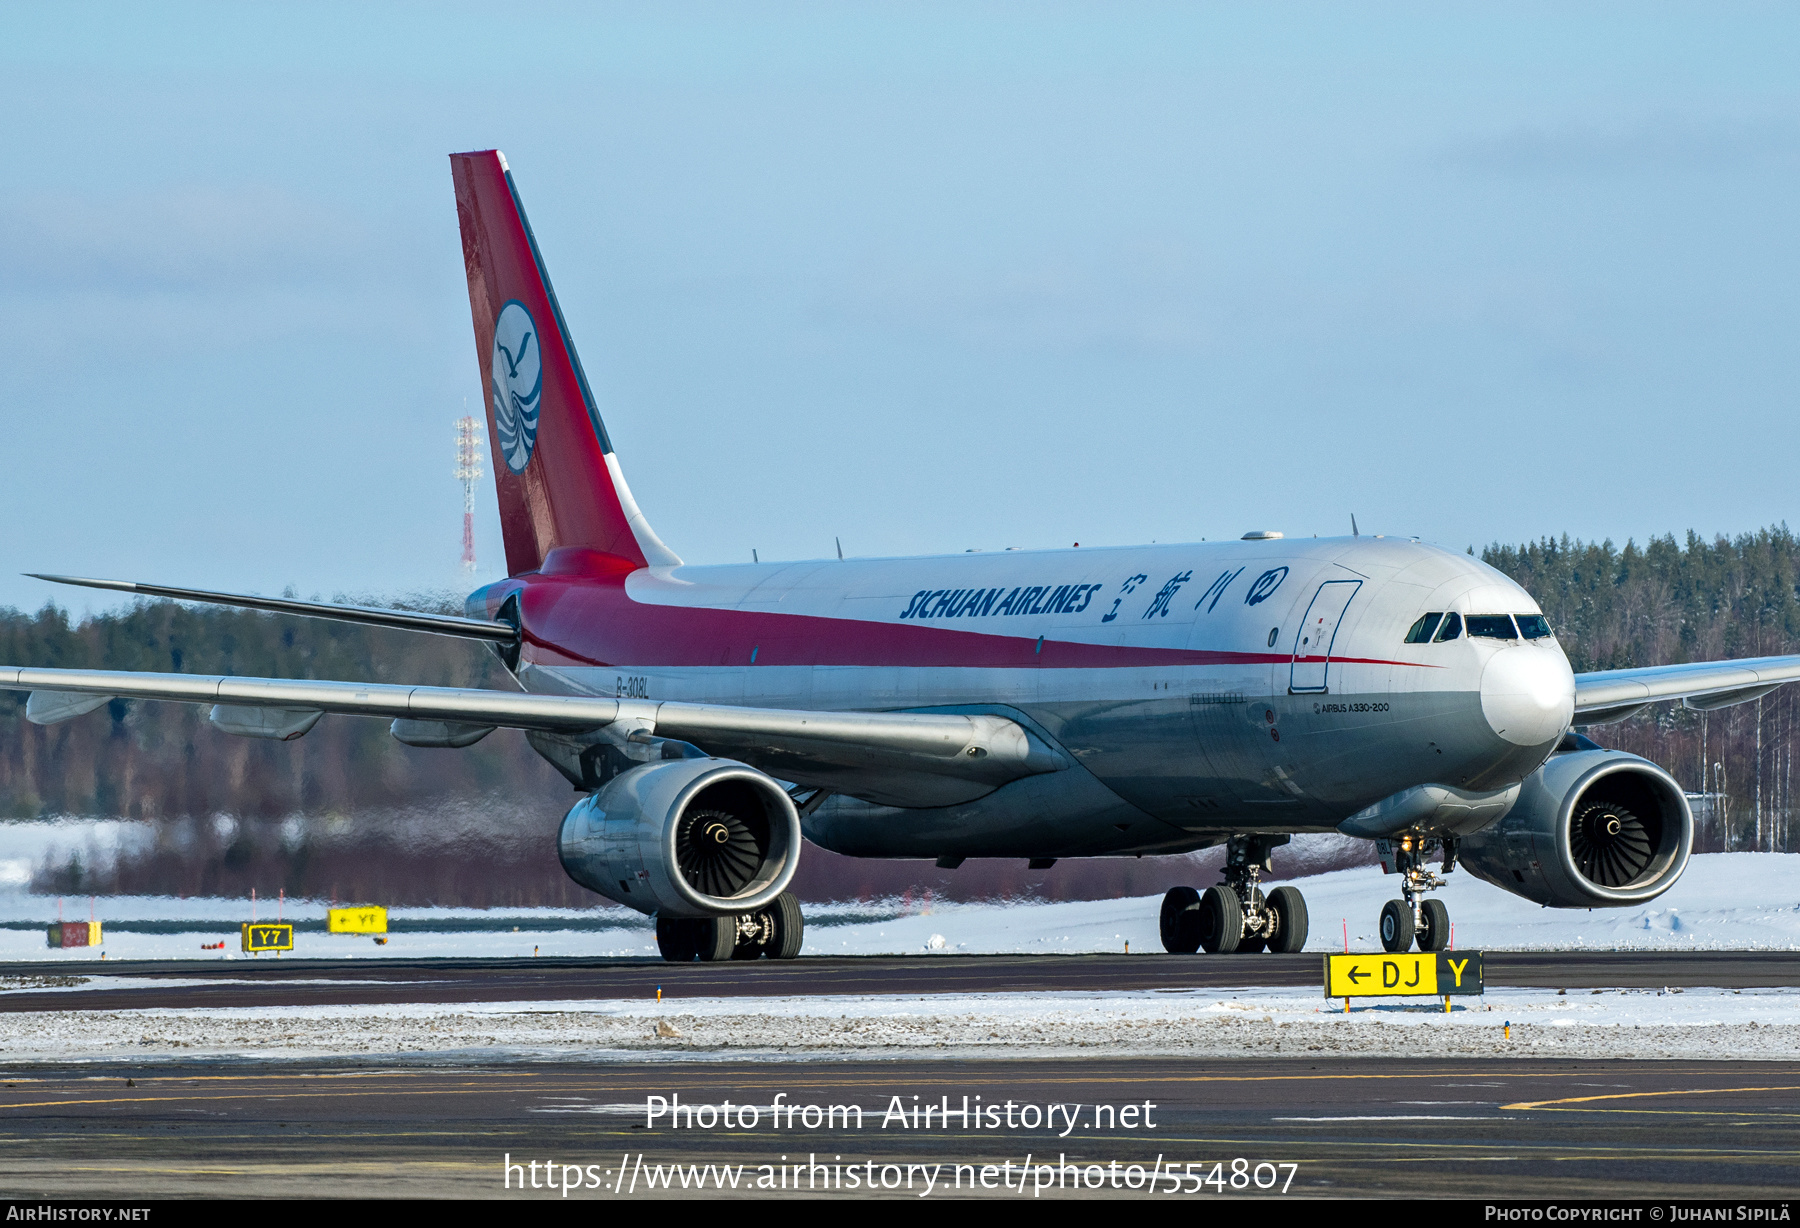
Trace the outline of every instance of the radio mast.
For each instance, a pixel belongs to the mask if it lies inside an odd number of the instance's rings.
[[[453,475],[462,482],[464,495],[462,547],[461,563],[466,574],[473,575],[476,565],[473,531],[474,488],[476,480],[483,476],[480,447],[483,431],[474,416],[465,416],[457,420],[457,465]]]

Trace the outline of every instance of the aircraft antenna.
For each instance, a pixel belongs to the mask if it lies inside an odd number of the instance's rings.
[[[454,474],[463,484],[463,526],[461,563],[466,574],[473,575],[476,569],[476,559],[473,534],[474,489],[476,481],[483,476],[480,447],[483,431],[476,418],[467,415],[457,420],[457,464]]]

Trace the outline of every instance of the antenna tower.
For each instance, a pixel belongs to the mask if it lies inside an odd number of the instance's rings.
[[[472,575],[476,568],[476,561],[473,534],[474,487],[477,480],[484,475],[481,466],[481,452],[482,428],[473,416],[465,416],[457,420],[457,465],[453,475],[462,482],[464,494],[462,549],[461,562],[465,572]]]

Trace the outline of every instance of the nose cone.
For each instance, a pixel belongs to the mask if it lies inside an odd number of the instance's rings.
[[[1480,693],[1483,715],[1496,734],[1507,741],[1522,746],[1540,746],[1560,736],[1570,725],[1573,713],[1575,689],[1572,671],[1563,653],[1554,647],[1522,644],[1499,651],[1488,662],[1481,677]]]

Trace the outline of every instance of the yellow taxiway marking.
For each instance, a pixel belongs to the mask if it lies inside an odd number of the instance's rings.
[[[404,1080],[418,1077],[418,1072],[389,1070],[366,1072],[307,1072],[291,1074],[244,1075],[165,1075],[131,1076],[145,1084],[180,1085],[226,1081],[249,1085],[267,1082],[376,1080],[383,1079]],[[511,1072],[441,1071],[432,1072],[463,1080],[481,1079],[498,1080],[542,1080],[553,1076],[531,1072]],[[59,1082],[80,1083],[118,1082],[120,1076],[86,1076],[61,1080],[45,1077],[13,1080],[5,1085],[5,1089],[11,1089],[13,1083],[43,1085]]]
[[[1064,1077],[1051,1074],[1029,1075],[1026,1081],[1051,1085],[1122,1084],[1252,1083],[1298,1081],[1351,1081],[1478,1077],[1485,1079],[1505,1079],[1554,1078],[1553,1072],[1523,1073],[1481,1071],[1472,1077],[1467,1070],[1446,1069],[1432,1072],[1400,1072],[1361,1074],[1316,1073],[1285,1075],[1242,1075],[1092,1076]],[[731,1080],[733,1086],[810,1087],[858,1087],[873,1083],[874,1079],[851,1079],[820,1077],[794,1077],[778,1074],[760,1075],[750,1077],[738,1076]],[[971,1077],[920,1077],[905,1081],[907,1086],[970,1086]],[[659,1081],[645,1080],[644,1086],[660,1088],[669,1085],[666,1077]],[[1003,1081],[997,1074],[993,1081]]]
[[[1049,1072],[1030,1075],[1024,1081],[1054,1086],[1091,1084],[1122,1085],[1263,1083],[1267,1082],[1372,1081],[1448,1079],[1493,1081],[1531,1079],[1559,1082],[1566,1072],[1549,1070],[1529,1071],[1470,1070],[1465,1068],[1449,1068],[1432,1071],[1402,1071],[1371,1073],[1312,1072],[1289,1074],[1225,1075],[1084,1075],[1064,1076]],[[752,1076],[739,1076],[730,1080],[733,1086],[748,1087],[826,1088],[867,1086],[876,1080],[825,1076],[806,1077],[782,1073],[760,1074]],[[965,1087],[980,1076],[952,1075],[918,1077],[906,1081],[909,1087],[943,1086]],[[660,1088],[668,1084],[668,1077],[630,1076],[645,1079],[644,1086]],[[623,1080],[610,1087],[630,1087],[630,1083]],[[1769,1089],[1717,1089],[1722,1090],[1788,1090],[1773,1087]],[[1535,1102],[1549,1105],[1560,1101]],[[1674,1094],[1670,1093],[1630,1093],[1635,1094]]]
[[[543,1080],[549,1077],[532,1073],[497,1072],[493,1075],[466,1074],[435,1090],[391,1090],[370,1091],[328,1088],[306,1093],[246,1092],[236,1095],[178,1095],[88,1098],[34,1102],[6,1103],[0,1098],[0,1110],[30,1107],[52,1107],[85,1104],[152,1102],[183,1099],[279,1099],[299,1097],[360,1096],[394,1094],[411,1095],[464,1094],[487,1089],[470,1086],[478,1081],[501,1080]],[[152,1082],[179,1085],[187,1083],[231,1081],[246,1085],[264,1082],[291,1082],[299,1080],[366,1079],[385,1079],[400,1081],[420,1077],[406,1072],[370,1072],[366,1073],[234,1076],[178,1076],[144,1080],[147,1084]]]
[[[394,1089],[366,1090],[322,1090],[314,1092],[249,1092],[233,1094],[219,1094],[92,1098],[6,1104],[0,1104],[0,1110],[33,1107],[66,1107],[110,1104],[242,1100],[271,1101],[308,1098],[358,1098],[376,1096],[443,1096],[473,1094],[486,1094],[492,1089],[476,1088],[439,1088],[418,1090]]]
[[[414,1096],[470,1094],[494,1089],[490,1086],[472,1087],[467,1084],[497,1080],[537,1080],[542,1087],[566,1086],[550,1075],[509,1073],[492,1075],[470,1073],[455,1080],[453,1085],[430,1089],[355,1090],[326,1088],[305,1092],[247,1092],[231,1095],[176,1095],[88,1098],[0,1104],[0,1111],[31,1107],[65,1107],[70,1105],[158,1102],[173,1100],[285,1099],[292,1098],[355,1097],[392,1094]],[[1052,1085],[1100,1084],[1191,1084],[1325,1081],[1408,1080],[1455,1077],[1455,1071],[1356,1074],[1315,1074],[1232,1076],[1211,1075],[1183,1076],[1041,1078]],[[238,1081],[242,1083],[283,1082],[314,1079],[324,1081],[335,1078],[387,1078],[398,1082],[427,1076],[434,1072],[396,1073],[351,1075],[177,1076],[167,1082]],[[788,1078],[774,1075],[731,1080],[737,1086],[812,1087],[865,1087],[868,1081],[836,1078]],[[909,1080],[908,1086],[965,1086],[967,1079],[940,1079]],[[1483,1072],[1483,1077],[1497,1079],[1546,1078],[1547,1074]],[[595,1077],[586,1074],[571,1077],[571,1082],[590,1083]],[[630,1080],[625,1086],[603,1084],[600,1089],[628,1090]],[[643,1086],[661,1088],[665,1083],[646,1081]]]
[[[168,1094],[125,1097],[84,1097],[8,1104],[0,1100],[0,1111],[26,1108],[202,1100],[280,1100],[302,1098],[358,1098],[381,1095],[428,1096],[477,1094],[521,1089],[518,1084],[534,1083],[541,1089],[598,1082],[602,1086],[625,1092],[636,1079],[621,1080],[624,1086],[583,1074],[564,1079],[549,1075],[518,1073],[467,1073],[432,1088],[329,1086],[332,1081],[377,1079],[403,1084],[438,1072],[369,1072],[365,1073],[240,1076],[178,1076],[172,1083],[235,1081],[244,1086],[262,1083],[290,1084],[302,1080],[328,1085],[305,1091],[245,1091],[237,1093]],[[1095,1076],[1061,1077],[1041,1075],[1035,1080],[1051,1085],[1212,1084],[1420,1080],[1458,1077],[1455,1070],[1427,1072],[1317,1073],[1273,1075],[1208,1075],[1117,1077]],[[1537,1109],[1626,1099],[1733,1093],[1800,1091],[1800,1086],[1683,1089],[1604,1094],[1501,1104],[1500,1110]],[[791,1088],[865,1088],[869,1080],[822,1077],[800,1078],[767,1075],[729,1080],[738,1087],[777,1086]],[[1481,1077],[1496,1081],[1556,1077],[1549,1072],[1482,1072]],[[919,1087],[938,1085],[967,1086],[967,1077],[909,1080],[909,1085]],[[661,1087],[661,1082],[643,1085]]]
[[[179,1075],[147,1076],[146,1081],[171,1083],[233,1081],[247,1083],[266,1081],[379,1079],[384,1078],[404,1079],[417,1077],[419,1071],[391,1070],[383,1071],[315,1071],[290,1074],[228,1075],[211,1076],[183,1074]],[[458,1070],[442,1071],[444,1074],[468,1078],[531,1079],[548,1077],[535,1072],[521,1072]],[[118,1076],[83,1076],[82,1081],[104,1081]],[[52,1082],[48,1077],[14,1082]]]
[[[1637,1098],[1756,1092],[1800,1091],[1800,1086],[1768,1086],[1762,1087],[1680,1089],[1606,1094],[1507,1104],[1498,1107],[1503,1110],[1517,1110],[1543,1108],[1551,1106]]]

